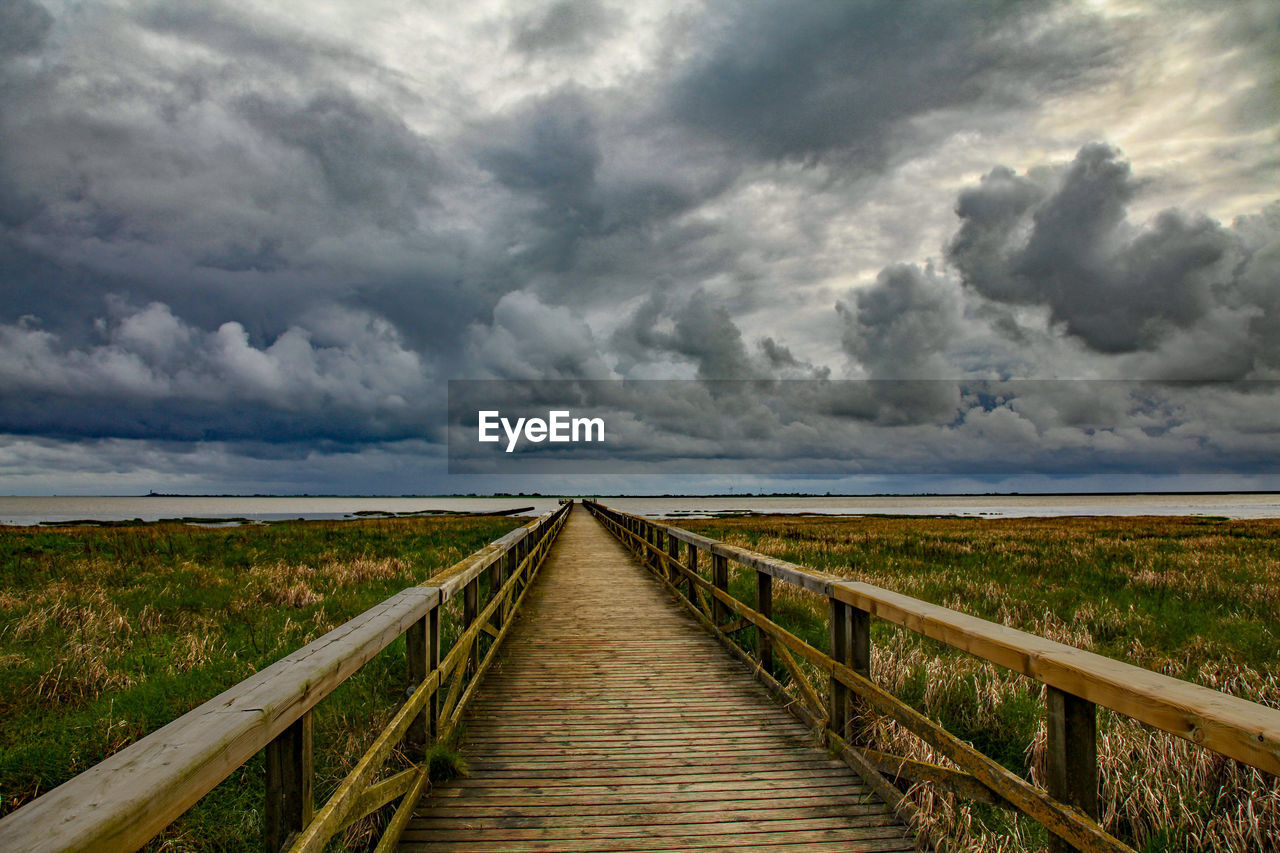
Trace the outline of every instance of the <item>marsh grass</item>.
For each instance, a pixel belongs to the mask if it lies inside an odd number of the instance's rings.
[[[405,587],[420,582],[523,522],[513,518],[430,518],[292,522],[225,528],[203,528],[177,524],[146,524],[104,527],[0,528],[0,804],[0,815],[16,808]],[[365,666],[316,708],[316,802],[323,802],[404,699],[404,651],[401,639]],[[243,850],[260,848],[263,771],[260,755],[234,773],[149,846],[154,850]],[[459,633],[460,611],[452,601],[446,607],[441,631],[447,643]],[[338,844],[358,848],[371,836],[372,822],[355,825]]]
[[[680,521],[680,526],[801,565],[869,583],[1280,708],[1280,521],[1144,517],[1134,518],[985,519],[885,517],[840,519],[762,517]],[[1104,709],[1099,714],[1099,755],[1105,827],[1141,851],[1271,851],[1280,849],[1280,780]],[[1044,785],[1043,696],[1038,683],[876,619],[872,621],[873,679],[998,761],[1037,784]],[[1042,850],[1047,837],[1040,827],[997,807],[966,803],[922,786],[910,791],[927,824],[964,852]],[[827,602],[816,595],[775,582],[774,619],[818,648],[826,648]],[[864,719],[862,735],[883,751],[944,765],[949,763],[894,723]],[[755,579],[739,571],[731,578],[731,592],[751,603]]]

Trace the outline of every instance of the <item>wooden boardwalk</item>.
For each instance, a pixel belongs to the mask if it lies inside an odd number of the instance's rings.
[[[510,634],[501,666],[489,674],[468,714],[464,750],[470,773],[433,790],[420,804],[400,843],[401,851],[656,851],[660,850],[907,851],[915,848],[904,827],[845,764],[827,756],[804,727],[782,711],[746,673],[587,512],[575,508],[525,604],[523,620]]]

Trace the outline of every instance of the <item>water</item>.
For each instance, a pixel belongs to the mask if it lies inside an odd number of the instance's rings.
[[[909,515],[948,515],[972,517],[1046,517],[1076,515],[1161,515],[1216,516],[1242,519],[1280,517],[1280,494],[1099,495],[790,497],[677,497],[607,498],[604,502],[621,510],[654,517],[703,516],[726,512],[768,512],[843,515],[882,514]],[[525,515],[537,515],[556,508],[557,498],[510,497],[492,498],[313,497],[0,497],[0,524],[31,525],[44,521],[156,519],[165,518],[247,518],[260,521],[297,518],[332,519],[351,517],[362,510],[407,513],[428,511],[487,512],[533,506]]]
[[[1084,515],[1125,516],[1141,515],[1226,517],[1236,519],[1280,517],[1280,493],[1244,494],[1117,495],[1113,494],[1078,495],[906,496],[723,498],[617,498],[603,501],[621,510],[651,516],[705,515],[726,512],[752,512],[813,513],[835,515],[889,514],[894,515],[940,515],[974,517],[1050,517]]]
[[[490,512],[525,507],[534,507],[527,515],[536,515],[555,509],[559,499],[517,497],[485,498],[326,497],[0,497],[0,525],[31,525],[46,521],[142,519],[152,521],[164,518],[244,518],[261,521],[301,518],[312,519],[337,519],[352,517],[358,512],[414,513],[427,511]]]

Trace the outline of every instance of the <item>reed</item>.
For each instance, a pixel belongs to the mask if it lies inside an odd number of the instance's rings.
[[[681,521],[690,530],[805,566],[873,584],[1280,708],[1280,630],[1280,522],[1147,517],[1131,518],[989,519],[867,517],[850,519],[757,517]],[[1105,710],[1100,713],[1098,747],[1106,828],[1142,851],[1268,851],[1280,849],[1280,780]],[[1044,733],[1040,684],[893,626],[873,622],[873,678],[1013,770],[1043,786]],[[962,852],[1042,850],[1044,830],[995,806],[966,803],[922,786],[910,791],[928,826]],[[825,646],[826,600],[780,583],[775,585],[774,620],[821,648]],[[894,723],[876,719],[864,733],[880,750],[938,764],[948,763]],[[750,601],[745,572],[733,593]]]
[[[0,528],[0,752],[0,814],[7,813],[403,588],[420,582],[521,523],[511,518],[427,517],[407,519],[293,522],[214,529],[175,524],[57,528]],[[316,709],[316,794],[319,802],[354,763],[403,698],[404,653],[402,640],[365,666]],[[148,847],[155,850],[240,850],[260,847],[263,770],[260,757],[233,774]],[[356,826],[343,844],[359,848],[369,827]],[[446,609],[444,632],[456,633],[457,615]]]

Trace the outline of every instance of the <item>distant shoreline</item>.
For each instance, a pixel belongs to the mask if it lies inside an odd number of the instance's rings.
[[[326,494],[300,493],[273,494],[257,493],[167,493],[80,495],[7,495],[15,498],[32,497],[95,498],[243,498],[266,499],[276,498],[377,499],[451,499],[474,498],[570,498],[584,497],[640,499],[659,498],[921,498],[960,498],[967,497],[990,498],[1010,497],[1183,496],[1208,495],[1280,495],[1280,490],[1145,490],[1141,491],[1058,491],[968,492],[883,492],[849,493],[774,492],[764,493],[584,493],[486,493],[414,494]]]

